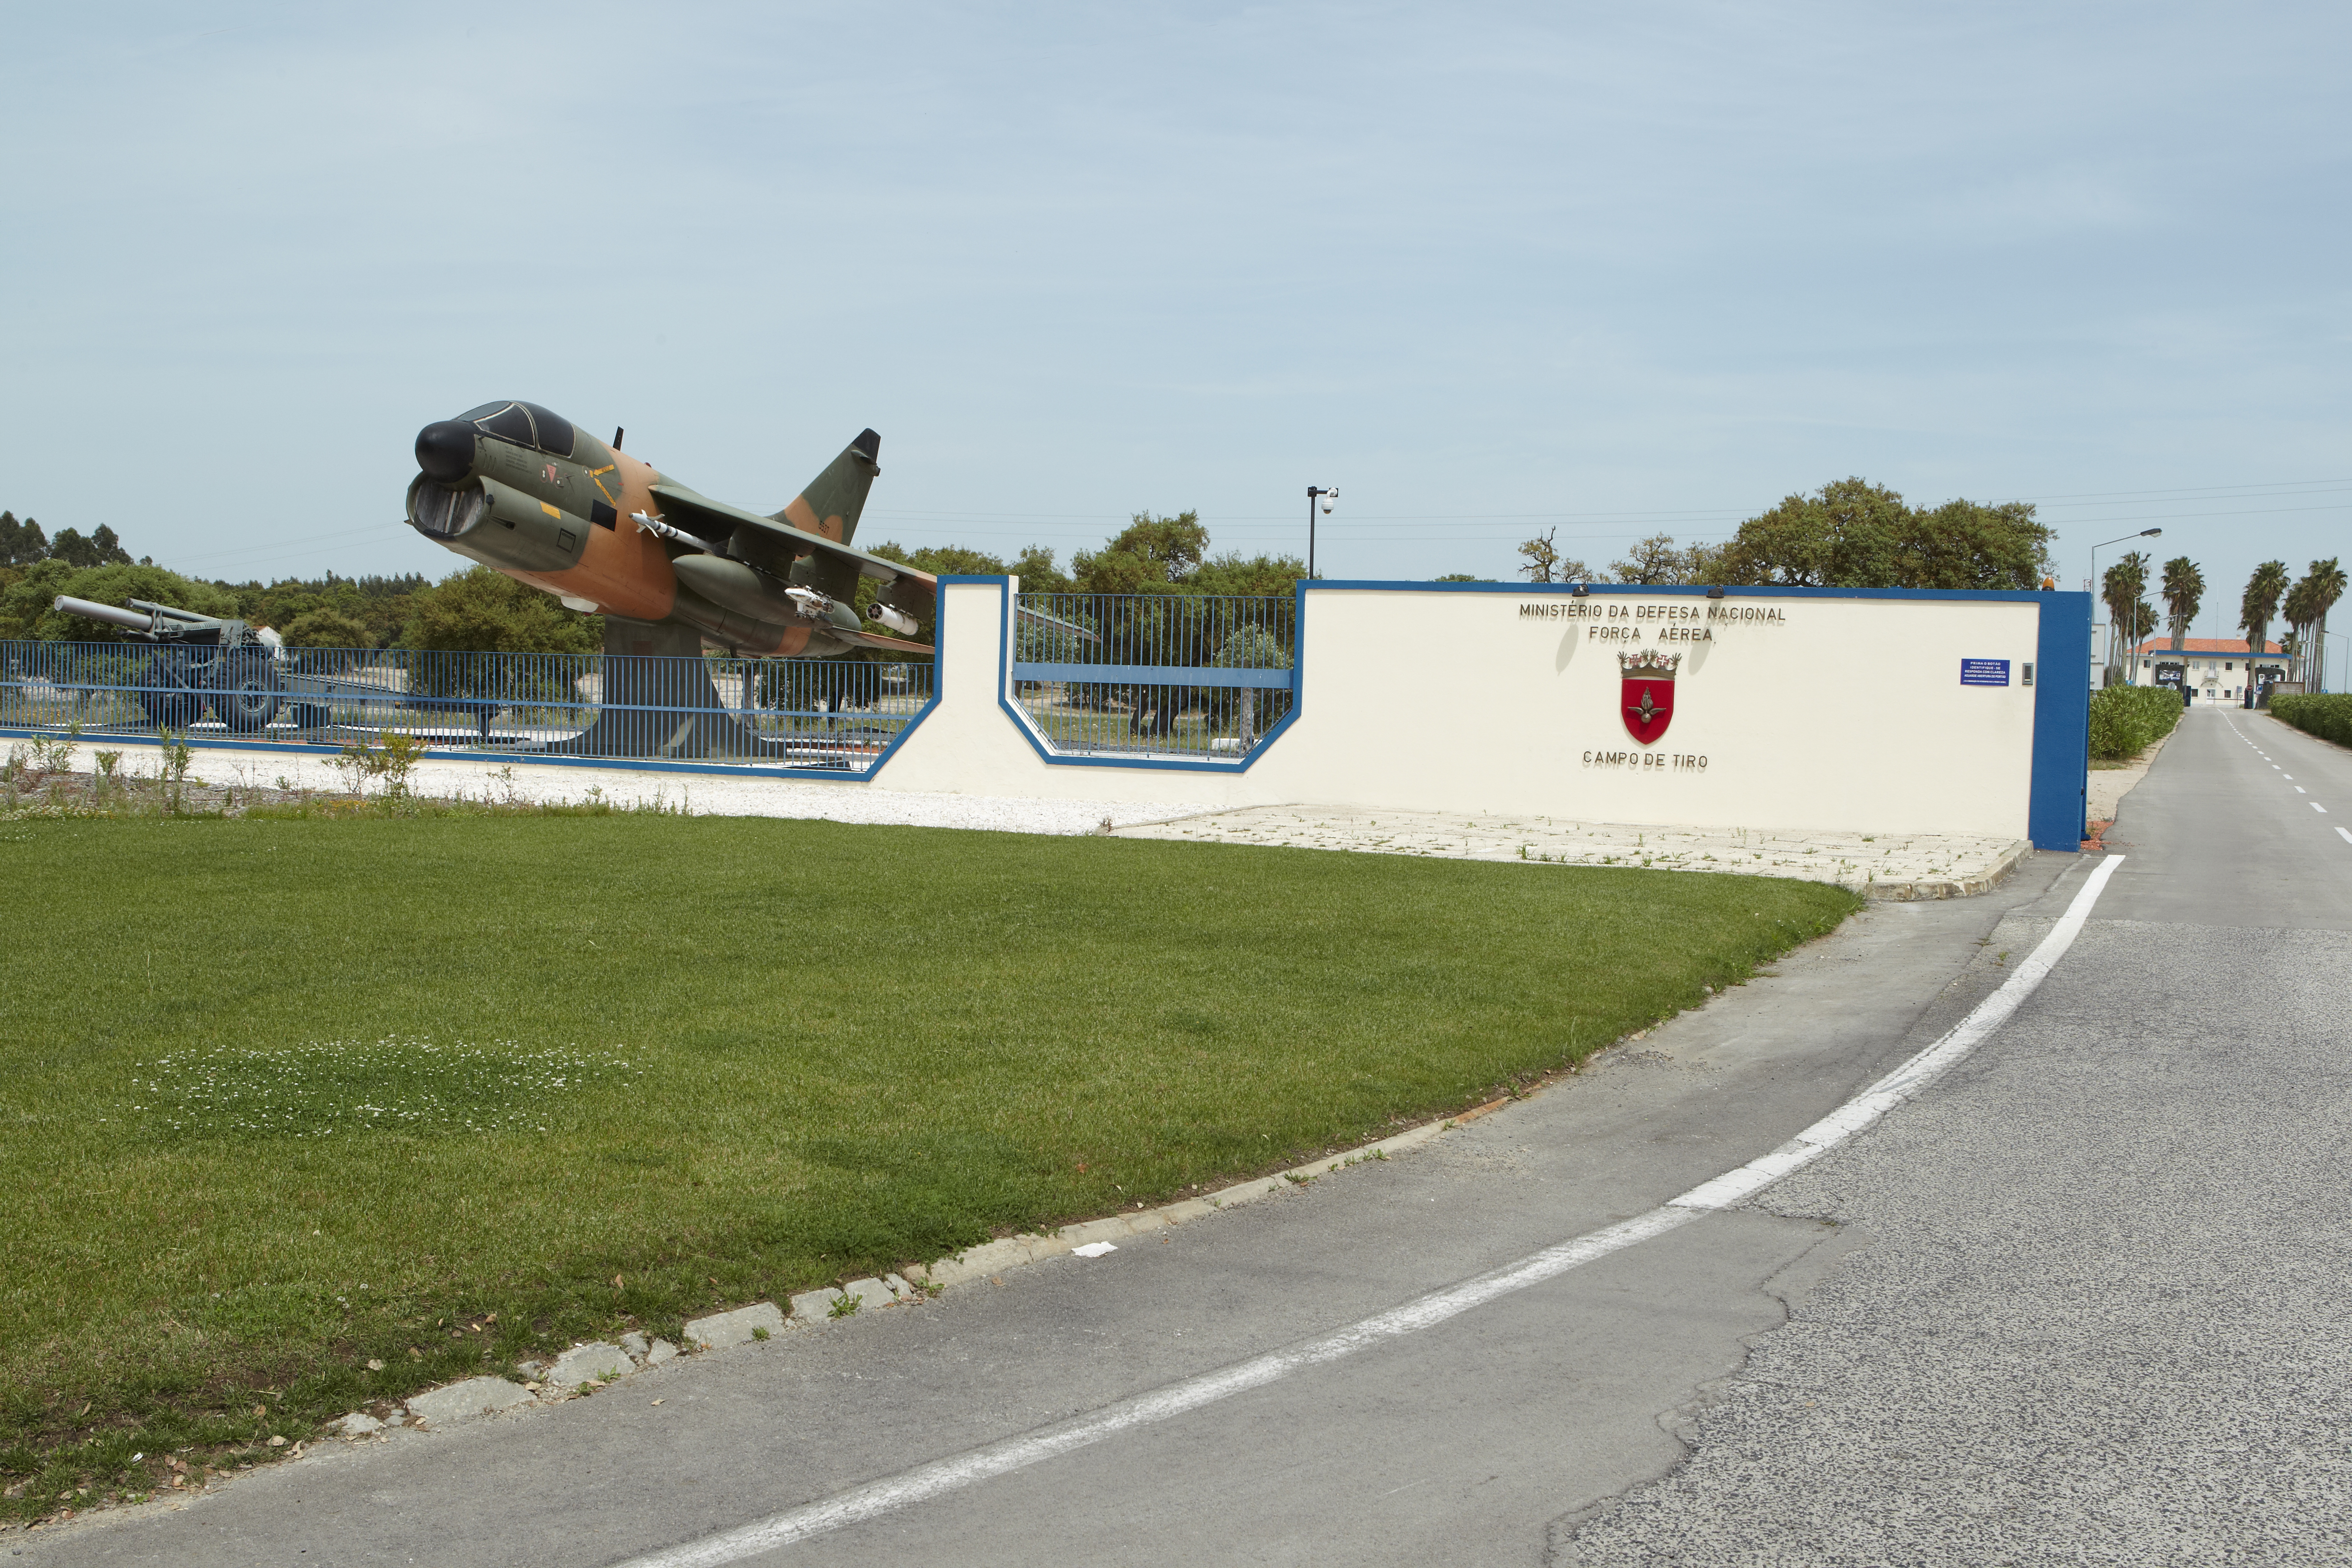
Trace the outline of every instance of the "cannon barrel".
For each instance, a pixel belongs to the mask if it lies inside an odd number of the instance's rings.
[[[157,618],[152,615],[97,603],[67,595],[58,595],[53,601],[53,608],[59,612],[81,616],[85,618],[139,631],[152,631]]]
[[[222,623],[217,618],[153,602],[134,598],[127,602],[132,609],[144,610],[170,620],[203,626],[215,626]]]

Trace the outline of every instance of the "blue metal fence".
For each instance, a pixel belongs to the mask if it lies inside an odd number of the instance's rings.
[[[437,750],[617,759],[671,758],[778,768],[862,773],[921,713],[935,691],[932,662],[875,662],[329,648],[233,648],[128,641],[0,641],[0,728],[137,736],[170,730],[222,742],[336,744],[400,731]],[[1016,606],[1012,673],[1015,700],[1045,746],[1061,755],[1241,763],[1296,702],[1297,622],[1294,598],[1146,595],[1021,595]]]
[[[1177,759],[1240,763],[1296,701],[1297,626],[1295,598],[1180,595],[1020,595],[1013,623],[1013,695],[1045,745],[1057,753],[1107,758]]]
[[[454,652],[397,649],[234,649],[136,643],[0,641],[0,728],[62,730],[76,725],[87,735],[152,735],[163,729],[260,745],[280,742],[337,743],[398,730],[440,749],[622,759],[666,757],[799,769],[862,772],[916,718],[933,694],[932,663]]]

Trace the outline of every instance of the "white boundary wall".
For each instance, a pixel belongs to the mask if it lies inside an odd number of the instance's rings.
[[[1290,803],[1678,826],[2028,837],[2037,691],[2023,681],[2037,655],[2043,605],[2022,598],[1702,597],[1612,588],[1576,599],[1555,589],[1472,593],[1317,585],[1301,596],[1301,665],[1297,713],[1262,743],[1249,767],[1049,762],[1010,702],[1005,636],[1013,584],[991,580],[940,584],[939,704],[871,776],[871,789],[1007,797],[1197,802],[1204,810]],[[1638,746],[1620,718],[1621,649],[1681,652],[1673,720],[1654,747]],[[1962,685],[1962,660],[2009,660],[2009,686]]]

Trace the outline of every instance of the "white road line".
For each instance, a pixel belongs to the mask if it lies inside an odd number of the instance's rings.
[[[2305,790],[2304,786],[2296,785],[2295,788],[2297,794],[2307,794],[2307,790]]]
[[[1808,1164],[1926,1087],[1993,1033],[2041,984],[2080,932],[2104,887],[2126,857],[2104,858],[2049,933],[2002,985],[1937,1041],[1772,1152],[1628,1220],[1570,1240],[1301,1344],[1263,1355],[1108,1405],[1100,1410],[909,1469],[736,1529],[629,1560],[621,1568],[713,1568],[845,1528],[1094,1444],[1128,1429],[1157,1423],[1444,1321],[1500,1297],[1544,1281],[1748,1198],[1783,1175]]]
[[[2338,825],[2335,830],[2348,843],[2352,843],[2352,829],[2348,829]]]
[[[2318,802],[2307,802],[2315,811],[2326,814],[2327,809]]]
[[[1921,1089],[1995,1031],[2042,982],[2079,933],[2104,885],[2125,858],[2116,854],[2095,868],[2064,915],[2009,980],[1938,1041],[1772,1152],[1670,1201],[1668,1206],[1721,1208],[1744,1200],[1769,1183],[1811,1161]]]

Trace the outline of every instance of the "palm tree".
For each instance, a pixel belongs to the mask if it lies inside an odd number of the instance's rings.
[[[2153,629],[2154,613],[2144,600],[2150,561],[2146,552],[2134,550],[2107,570],[2103,580],[2103,599],[2110,612],[2111,633],[2107,685],[2118,684],[2118,668],[2129,668],[2125,657],[2136,651],[2138,642]]]
[[[2244,707],[2254,707],[2256,690],[2254,679],[2255,662],[2267,653],[2267,633],[2290,579],[2284,562],[2275,560],[2260,564],[2252,575],[2242,597],[2241,628],[2246,632],[2249,655]]]
[[[2200,567],[2188,557],[2183,556],[2166,563],[2162,582],[2162,596],[2167,609],[2173,650],[2184,650],[2186,636],[2199,611],[2205,584]]]
[[[2307,641],[2310,648],[2305,678],[2307,690],[2324,690],[2326,646],[2326,623],[2328,612],[2347,589],[2347,575],[2337,558],[2312,562],[2306,576],[2296,586],[2295,593],[2303,596],[2305,635],[2298,642]]]
[[[2302,668],[2306,659],[2309,641],[2308,629],[2315,615],[2312,606],[2313,586],[2308,576],[2289,589],[2281,606],[2280,613],[2289,630],[2281,640],[2289,663],[2287,679],[2305,679]]]

